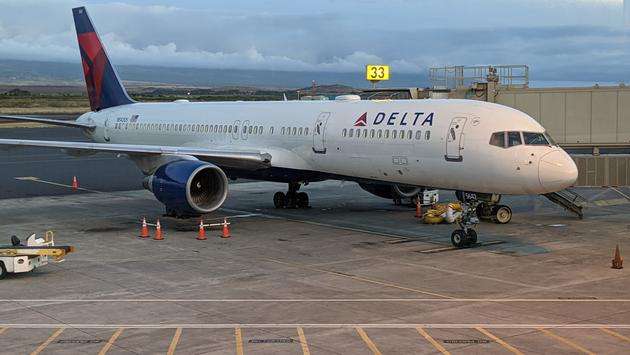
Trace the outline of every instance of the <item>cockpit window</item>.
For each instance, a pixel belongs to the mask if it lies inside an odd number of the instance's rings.
[[[491,136],[490,143],[491,145],[496,146],[501,148],[505,148],[505,132],[496,132]]]
[[[545,133],[545,136],[548,141],[552,146],[556,146],[558,145],[556,141],[554,140],[553,139],[548,133]]]
[[[523,136],[525,141],[525,144],[530,145],[550,145],[549,141],[547,139],[543,133],[525,132],[523,132]]]
[[[522,144],[521,136],[520,132],[508,132],[508,147],[510,147],[520,145]]]

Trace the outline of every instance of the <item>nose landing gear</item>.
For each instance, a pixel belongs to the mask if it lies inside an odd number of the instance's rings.
[[[287,193],[281,192],[276,192],[274,195],[273,200],[275,208],[279,209],[288,208],[294,209],[297,208],[309,208],[309,197],[307,193],[303,192],[298,192],[301,186],[301,183],[289,183]]]
[[[458,248],[464,248],[472,246],[477,243],[477,232],[472,228],[480,222],[476,215],[476,211],[479,205],[479,201],[470,201],[462,203],[463,212],[461,217],[458,222],[460,228],[452,232],[451,237],[451,241],[454,246]]]

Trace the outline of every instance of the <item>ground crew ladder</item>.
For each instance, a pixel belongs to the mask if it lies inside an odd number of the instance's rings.
[[[569,211],[577,215],[581,220],[583,217],[583,208],[586,204],[586,200],[575,192],[567,189],[561,191],[553,193],[544,194],[544,196],[552,202],[559,205]]]

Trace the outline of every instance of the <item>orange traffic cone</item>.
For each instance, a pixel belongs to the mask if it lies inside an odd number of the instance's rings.
[[[152,239],[157,240],[164,240],[163,234],[162,232],[161,225],[159,219],[158,219],[156,223],[156,233],[154,238]]]
[[[228,223],[227,224],[227,219],[224,218],[222,233],[222,238],[230,238],[231,236]]]
[[[76,191],[79,187],[78,180],[76,176],[73,176],[72,183],[72,189]]]
[[[416,207],[415,218],[421,218],[423,217],[422,208],[419,198],[417,199],[416,200]]]
[[[620,252],[619,245],[617,244],[614,254],[614,257],[612,261],[612,268],[615,269],[623,269],[623,258],[621,257]]]
[[[143,218],[141,232],[139,236],[141,238],[146,238],[150,237],[148,227],[146,220],[146,218]]]
[[[204,223],[203,224],[203,220],[200,220],[198,235],[197,240],[207,240]]]

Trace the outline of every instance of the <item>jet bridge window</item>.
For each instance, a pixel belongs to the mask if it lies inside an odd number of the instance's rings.
[[[549,141],[547,139],[543,133],[525,132],[523,132],[523,136],[524,138],[525,144],[530,145],[550,145]]]

